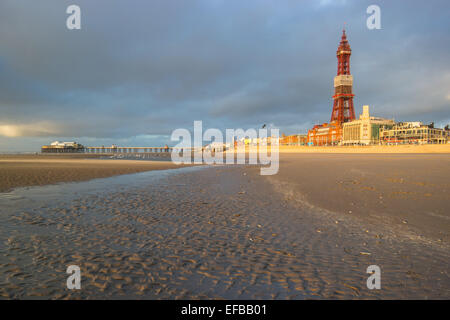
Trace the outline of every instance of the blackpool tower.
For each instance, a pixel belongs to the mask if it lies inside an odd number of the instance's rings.
[[[344,28],[340,44],[337,51],[337,58],[338,62],[337,75],[334,79],[334,83],[335,93],[333,97],[334,101],[333,106],[333,110],[331,116],[331,122],[336,121],[339,123],[350,121],[355,119],[353,100],[354,95],[352,92],[353,77],[350,73],[350,61],[351,49],[346,36]]]

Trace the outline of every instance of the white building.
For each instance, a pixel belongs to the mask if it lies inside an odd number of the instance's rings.
[[[343,136],[342,145],[363,145],[378,144],[380,141],[380,135],[379,137],[380,129],[384,126],[391,126],[395,124],[394,120],[387,119],[376,117],[370,116],[369,110],[369,106],[365,105],[363,108],[363,112],[360,116],[359,119],[343,123]]]

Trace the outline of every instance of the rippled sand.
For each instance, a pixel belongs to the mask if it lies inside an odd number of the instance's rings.
[[[86,195],[65,203],[54,203],[7,214],[3,211],[0,220],[0,293],[3,298],[94,298],[191,299],[253,299],[358,298],[429,298],[448,299],[450,295],[450,279],[448,271],[450,255],[447,245],[413,240],[393,234],[384,228],[362,224],[349,217],[316,208],[300,201],[294,201],[259,174],[259,169],[249,166],[207,168],[168,176],[148,186],[130,187],[121,191]],[[82,289],[78,291],[66,290],[66,267],[73,264],[81,267]],[[366,268],[373,264],[380,266],[382,274],[382,290],[369,290],[366,286]]]

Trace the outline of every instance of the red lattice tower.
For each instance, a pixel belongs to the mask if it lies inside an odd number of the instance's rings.
[[[332,115],[331,116],[331,121],[336,121],[340,123],[346,122],[355,119],[355,114],[354,112],[352,87],[353,79],[350,73],[350,61],[351,49],[346,37],[345,30],[344,28],[340,44],[337,51],[338,66],[337,71],[337,75],[334,79],[334,85],[335,91]]]

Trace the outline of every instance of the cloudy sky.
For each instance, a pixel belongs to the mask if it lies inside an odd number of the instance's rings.
[[[263,123],[271,124],[287,134],[304,133],[314,124],[329,121],[332,106],[333,78],[336,73],[336,52],[344,23],[352,50],[351,69],[354,78],[355,108],[358,116],[364,103],[370,105],[372,114],[407,121],[434,122],[441,126],[450,122],[450,3],[446,0],[414,1],[310,0],[84,0],[46,0],[34,1],[0,0],[0,152],[17,151],[38,151],[41,145],[55,140],[76,141],[88,145],[154,146],[168,143],[171,132],[177,128],[192,128],[194,120],[202,120],[205,128],[259,128]],[[75,3],[81,7],[81,30],[67,30],[66,25],[66,7]],[[370,30],[366,28],[367,6],[377,4],[381,9],[381,30]]]

